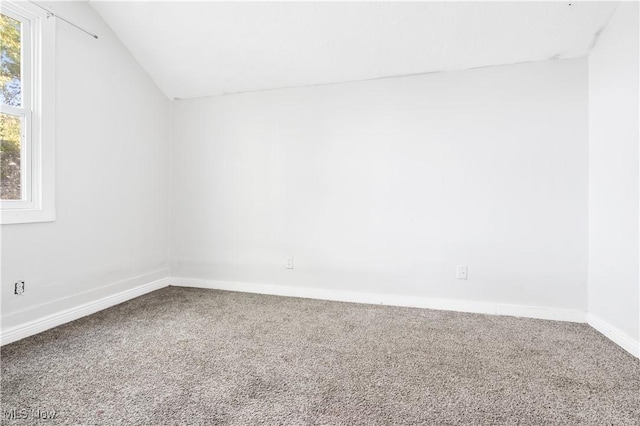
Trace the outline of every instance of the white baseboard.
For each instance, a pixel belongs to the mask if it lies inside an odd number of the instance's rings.
[[[636,357],[640,358],[640,344],[622,331],[596,316],[578,310],[525,306],[487,302],[419,297],[378,293],[371,293],[313,288],[306,288],[277,285],[208,280],[202,279],[173,277],[159,279],[104,297],[27,322],[2,331],[0,335],[0,344],[4,345],[94,313],[167,286],[192,287],[274,295],[369,304],[378,304],[484,314],[511,316],[582,323],[586,322],[598,331]],[[29,310],[36,311],[42,309],[41,305]]]
[[[622,331],[593,314],[589,312],[587,319],[588,324],[609,339],[636,357],[640,359],[640,343]]]
[[[262,284],[222,281],[189,278],[171,277],[170,286],[193,287],[275,295],[347,302],[422,308],[463,312],[511,316],[583,323],[587,321],[585,312],[577,310],[537,307],[486,302],[431,298],[377,293],[371,293],[313,288],[306,288],[267,284]]]
[[[72,321],[116,305],[145,294],[168,286],[169,282],[168,277],[151,281],[117,293],[88,302],[80,304],[72,308],[64,309],[59,312],[26,322],[2,331],[0,335],[0,345],[4,345],[39,333],[49,329]],[[43,304],[29,309],[29,313],[33,311],[32,317],[36,315],[38,311],[43,309]],[[113,284],[113,286],[121,285],[129,281],[138,283],[140,277],[136,277],[130,280]],[[50,305],[54,305],[61,301],[53,301]],[[24,312],[17,313],[24,315]]]

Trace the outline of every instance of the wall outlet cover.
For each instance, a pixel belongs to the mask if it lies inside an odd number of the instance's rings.
[[[466,265],[457,265],[456,270],[456,278],[459,280],[467,280],[468,273],[468,269]]]

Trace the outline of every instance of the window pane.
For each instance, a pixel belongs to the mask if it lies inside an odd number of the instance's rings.
[[[21,74],[21,23],[18,21],[4,14],[0,14],[0,102],[8,105],[17,106],[21,106],[22,102],[21,91],[22,93]]]
[[[4,200],[22,200],[21,181],[21,152],[22,148],[21,139],[21,117],[0,113],[0,173],[1,177],[0,184],[0,198]]]

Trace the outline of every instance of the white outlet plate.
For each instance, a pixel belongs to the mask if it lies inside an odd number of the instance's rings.
[[[288,259],[287,257],[286,269],[292,269],[294,268],[293,261],[293,257],[289,257]]]
[[[457,265],[456,270],[456,278],[459,280],[467,280],[468,273],[468,269],[466,265]]]

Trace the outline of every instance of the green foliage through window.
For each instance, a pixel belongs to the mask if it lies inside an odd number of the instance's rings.
[[[0,43],[1,47],[0,52],[0,100],[3,104],[15,106],[21,106],[21,22],[0,13]]]
[[[21,93],[22,89],[21,78],[21,22],[0,13],[0,102],[5,105],[22,107]],[[0,117],[0,198],[4,200],[21,200],[21,121],[18,116],[2,113]]]

